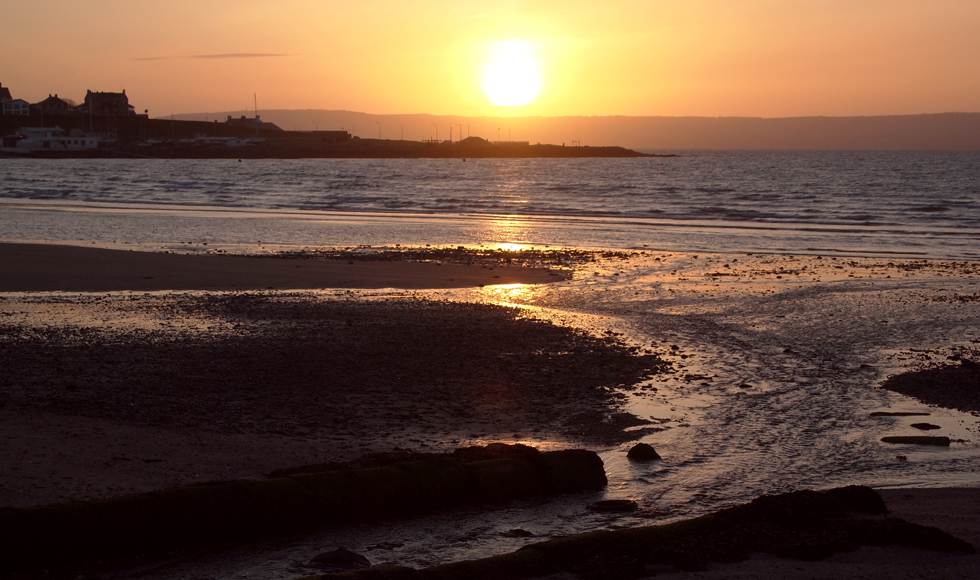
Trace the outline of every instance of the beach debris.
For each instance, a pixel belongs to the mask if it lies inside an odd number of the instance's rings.
[[[909,426],[921,430],[936,430],[942,428],[938,425],[932,424],[922,422],[924,423],[914,423]]]
[[[948,447],[950,444],[950,438],[943,436],[888,436],[881,439],[883,443],[897,444],[930,445],[935,446],[944,446]]]
[[[321,571],[329,573],[360,569],[370,567],[372,563],[365,557],[342,547],[333,550],[321,553],[315,556],[310,560],[309,565],[315,567]]]
[[[627,456],[629,460],[638,461],[645,461],[662,460],[661,456],[656,451],[653,446],[645,443],[638,443],[630,449]]]
[[[904,455],[898,455],[894,458],[896,458],[896,460],[900,462],[904,462],[908,461],[908,457]]]
[[[520,528],[516,528],[501,533],[501,537],[516,538],[532,537],[535,535],[531,532]]]
[[[629,499],[614,499],[612,500],[605,500],[593,503],[588,506],[589,511],[602,512],[628,512],[638,510],[638,505],[636,501]]]
[[[932,413],[924,412],[888,412],[880,411],[870,413],[870,417],[896,417],[919,416],[928,416]]]

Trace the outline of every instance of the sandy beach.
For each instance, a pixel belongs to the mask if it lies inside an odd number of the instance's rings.
[[[664,314],[680,321],[742,317],[765,321],[751,306],[768,297],[788,296],[799,289],[896,284],[904,294],[929,293],[928,306],[944,316],[974,317],[976,268],[972,265],[856,259],[841,263],[818,257],[612,255],[565,270],[485,263],[307,260],[214,255],[194,256],[47,245],[0,244],[0,357],[4,371],[0,384],[0,506],[23,506],[106,497],[204,481],[261,477],[276,469],[350,459],[379,450],[446,451],[461,445],[491,441],[523,442],[538,446],[622,449],[631,440],[666,427],[649,417],[632,415],[620,389],[654,379],[689,384],[703,379],[710,352],[692,350],[675,327],[665,329],[671,339],[653,348],[638,349],[613,319],[587,331],[528,314],[574,305],[574,290],[599,281],[619,296],[639,295],[640,283]],[[977,557],[865,547],[815,564],[764,557],[694,573],[668,572],[690,578],[970,577]],[[881,490],[894,515],[941,528],[980,547],[980,493],[974,488]],[[413,289],[448,289],[487,286],[481,294],[433,294]],[[568,281],[545,292],[530,286],[497,290],[495,284],[532,284]],[[948,350],[938,349],[919,361],[944,360]],[[849,365],[859,378],[866,370],[834,360],[836,372]],[[780,318],[804,316],[786,309]]]

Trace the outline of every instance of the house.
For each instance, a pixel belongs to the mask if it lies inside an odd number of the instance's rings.
[[[30,106],[28,102],[22,99],[11,99],[2,103],[2,112],[3,116],[28,116],[30,113]]]
[[[84,103],[77,108],[78,111],[86,115],[100,117],[115,117],[132,115],[136,114],[134,107],[130,105],[124,89],[122,93],[99,92],[95,92],[88,90],[85,97]]]
[[[73,112],[75,108],[75,102],[59,98],[57,94],[52,96],[50,93],[48,98],[31,106],[36,110],[38,110],[44,115],[61,115]]]
[[[1,86],[3,85],[0,82],[0,103],[6,102],[12,100],[13,100],[9,88]]]

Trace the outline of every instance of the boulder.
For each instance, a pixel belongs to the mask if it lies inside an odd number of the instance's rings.
[[[661,458],[654,448],[650,445],[645,443],[639,443],[630,449],[627,456],[629,460],[638,461],[645,461],[660,460]]]
[[[319,554],[313,557],[308,564],[328,573],[339,572],[367,568],[371,566],[369,560],[365,557],[342,547]]]

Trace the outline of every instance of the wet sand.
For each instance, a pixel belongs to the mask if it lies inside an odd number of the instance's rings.
[[[0,505],[20,506],[113,496],[211,480],[257,477],[279,468],[352,459],[368,452],[396,449],[447,450],[476,441],[524,441],[544,446],[609,445],[631,438],[622,428],[646,423],[620,411],[616,385],[636,383],[660,369],[657,357],[636,355],[612,337],[596,337],[563,326],[522,318],[519,309],[387,295],[356,300],[346,294],[270,293],[54,296],[11,298],[0,302],[0,369],[0,441]]]
[[[522,313],[425,300],[406,292],[278,292],[132,295],[9,295],[0,300],[0,325],[36,358],[33,369],[44,368],[44,352],[34,347],[57,344],[82,350],[118,343],[136,347],[134,361],[164,343],[206,383],[214,378],[208,357],[184,354],[209,351],[211,339],[233,354],[244,336],[309,345],[312,354],[327,342],[351,343],[350,329],[391,319],[392,301],[402,326],[374,327],[375,341],[363,344],[351,382],[372,375],[378,389],[348,396],[342,385],[318,405],[279,404],[278,398],[220,396],[214,408],[203,395],[184,408],[140,375],[124,374],[97,383],[116,394],[103,405],[66,378],[98,378],[104,357],[81,356],[82,366],[51,365],[45,389],[18,392],[10,383],[0,390],[0,437],[5,441],[0,505],[24,505],[112,495],[204,480],[259,476],[281,467],[353,458],[365,452],[403,448],[426,451],[489,440],[524,441],[543,446],[607,445],[631,422],[619,412],[616,388],[634,381],[651,367],[629,363],[625,348],[599,344],[542,326],[516,324]],[[697,256],[673,253],[639,276],[629,276],[635,262],[615,257],[576,271],[571,286],[596,282],[612,293],[656,301],[657,315],[671,318],[674,333],[682,320],[739,320],[773,333],[768,349],[785,359],[798,356],[776,331],[806,319],[817,300],[831,301],[817,289],[886,287],[902,300],[894,304],[968,321],[976,310],[978,271],[975,264],[869,259],[836,260],[811,256]],[[699,573],[668,573],[691,578],[739,577],[970,577],[977,557],[866,548],[816,563],[760,558]],[[976,489],[900,489],[881,493],[897,516],[943,529],[980,547]],[[675,337],[648,351],[688,369],[671,375],[688,386],[700,378],[699,360],[709,356]],[[477,271],[476,285],[512,269],[523,275],[536,269],[511,267],[490,271],[477,265],[337,262],[333,265],[354,268],[376,265],[386,273],[395,265],[421,272],[447,272],[449,266]],[[427,387],[392,395],[372,353],[396,351],[406,374]],[[828,359],[838,351],[863,353],[863,343],[830,345],[823,365],[864,385],[875,384],[865,366]],[[307,306],[327,299],[356,314],[321,313],[334,335],[309,337]],[[525,381],[569,386],[580,397],[565,409],[550,409],[550,402],[569,395],[555,390],[539,399],[511,387]],[[944,361],[950,350],[923,334],[937,348],[930,352],[904,348],[882,372],[892,372],[916,357]],[[863,318],[818,321],[858,336]],[[903,323],[895,335],[895,348],[919,339],[915,325]],[[906,312],[882,301],[892,312],[874,325],[886,333]],[[539,299],[540,304],[561,309],[572,291]],[[457,281],[423,276],[421,288],[450,287]],[[758,389],[758,376],[734,381],[732,389]],[[783,298],[777,315],[750,306]],[[612,373],[589,374],[596,360],[609,362]],[[442,393],[464,407],[441,404],[431,393]],[[211,259],[214,265],[229,256],[155,256]],[[496,389],[457,390],[473,381]],[[272,258],[242,258],[251,262],[290,263]],[[304,385],[302,375],[289,375],[288,385]],[[698,327],[700,340],[710,344],[715,338]],[[90,268],[81,270],[90,281],[101,277]],[[388,279],[367,288],[398,287]],[[500,297],[520,304],[521,297],[504,293]],[[247,268],[230,277],[250,275]]]
[[[495,284],[534,284],[551,282],[562,277],[561,273],[544,268],[471,266],[458,264],[391,262],[371,262],[327,260],[290,260],[278,258],[224,255],[192,255],[118,250],[75,246],[0,243],[0,292],[35,292],[42,291],[97,292],[115,291],[304,289],[325,288],[393,288],[412,289],[459,288]]]

